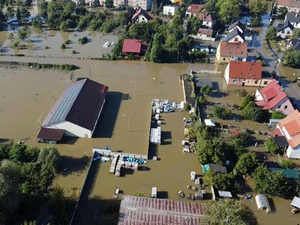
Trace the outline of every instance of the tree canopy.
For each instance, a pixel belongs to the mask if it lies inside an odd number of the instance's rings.
[[[213,88],[208,84],[206,84],[201,87],[200,92],[204,94],[204,95],[208,95],[212,94]]]
[[[204,225],[210,224],[211,225],[223,224],[238,225],[257,225],[258,223],[256,218],[254,215],[253,211],[249,208],[242,202],[237,200],[231,199],[221,199],[218,201],[210,201],[205,204],[204,211],[204,217],[201,221],[201,224]]]
[[[253,16],[253,20],[256,22],[254,24],[252,20],[252,23],[254,26],[259,24],[260,20],[261,20],[261,16],[267,13],[268,7],[269,6],[267,1],[265,0],[250,0],[248,6]]]
[[[283,153],[281,148],[277,145],[274,139],[275,138],[272,138],[268,139],[265,143],[265,147],[267,151],[268,152],[272,154],[281,154]]]
[[[271,40],[276,40],[277,34],[276,29],[273,25],[269,27],[266,33],[266,39]]]
[[[240,4],[239,0],[218,0],[216,4],[216,8],[218,9],[218,14],[220,18],[221,21],[227,24],[235,21],[239,18],[240,12],[241,14]],[[210,7],[209,9],[211,10]]]
[[[242,174],[249,174],[251,175],[259,165],[259,161],[255,153],[251,152],[247,153],[246,153],[240,156],[236,165],[236,170]]]

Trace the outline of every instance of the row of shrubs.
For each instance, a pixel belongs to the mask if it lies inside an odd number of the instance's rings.
[[[70,71],[78,69],[78,67],[74,65],[70,64],[56,65],[58,64],[48,64],[32,63],[28,63],[27,66],[31,68],[42,69],[55,69],[67,71]]]

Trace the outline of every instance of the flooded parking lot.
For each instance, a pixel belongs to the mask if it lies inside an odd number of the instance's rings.
[[[150,103],[153,98],[164,99],[179,102],[183,100],[183,96],[178,77],[181,73],[188,73],[192,70],[213,69],[215,65],[201,64],[181,64],[177,65],[161,64],[155,64],[143,62],[122,62],[76,60],[64,60],[64,63],[79,65],[80,69],[75,71],[75,76],[72,82],[68,73],[51,70],[36,70],[24,68],[0,68],[0,137],[13,139],[17,141],[27,139],[26,144],[39,147],[43,145],[37,143],[36,137],[41,123],[65,87],[79,78],[87,77],[109,86],[109,93],[107,105],[104,114],[93,139],[65,139],[65,143],[57,145],[59,151],[62,156],[69,157],[71,162],[75,163],[84,155],[92,155],[92,146],[112,146],[113,150],[119,150],[124,152],[145,154],[148,149],[148,144],[151,110]],[[150,169],[146,171],[139,171],[119,177],[109,174],[110,163],[101,163],[97,172],[91,194],[96,199],[109,200],[113,198],[113,193],[116,186],[126,194],[134,194],[139,191],[149,197],[152,187],[156,186],[161,197],[178,200],[177,192],[182,189],[187,193],[186,185],[192,185],[189,174],[192,170],[201,175],[202,171],[199,163],[194,154],[186,154],[182,152],[181,141],[183,137],[183,118],[187,114],[180,112],[164,114],[162,127],[164,144],[158,147],[158,155],[159,161],[150,161],[146,166]],[[299,215],[291,215],[289,209],[290,200],[274,199],[276,213],[267,215],[263,212],[257,212],[255,203],[249,203],[254,210],[260,224],[280,224],[284,217],[286,223],[293,224],[300,220]],[[67,196],[78,196],[87,172],[86,168],[72,169],[66,164],[66,174],[57,177],[54,182],[63,187]],[[210,78],[218,84],[220,90],[224,91],[229,90],[224,83],[223,78],[219,76]],[[39,58],[40,63],[60,63],[59,59],[47,59]],[[87,218],[91,224],[97,223],[97,217],[87,213]],[[10,58],[10,60],[32,61],[32,58]],[[221,102],[227,98],[217,99]],[[5,56],[0,60],[8,60]]]

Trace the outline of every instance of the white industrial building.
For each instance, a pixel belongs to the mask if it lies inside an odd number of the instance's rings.
[[[38,136],[38,142],[56,142],[60,140],[64,134],[66,136],[76,137],[91,138],[95,129],[105,103],[108,87],[98,83],[89,79],[83,79],[67,86],[45,119],[41,126],[41,130]]]

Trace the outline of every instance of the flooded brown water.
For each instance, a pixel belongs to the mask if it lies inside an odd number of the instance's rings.
[[[17,141],[28,137],[26,144],[40,147],[44,145],[36,143],[36,136],[41,123],[65,87],[78,78],[83,77],[89,77],[94,80],[109,86],[109,93],[107,107],[96,133],[96,138],[90,139],[66,140],[66,143],[57,145],[60,155],[76,160],[87,154],[92,156],[92,146],[112,146],[113,150],[120,150],[124,152],[145,154],[147,153],[150,122],[150,102],[153,98],[166,99],[178,102],[183,101],[183,95],[178,80],[178,74],[188,73],[192,70],[213,69],[214,65],[198,64],[182,64],[178,65],[156,64],[141,62],[120,62],[77,60],[65,59],[64,63],[79,65],[80,69],[75,71],[75,79],[70,81],[69,74],[52,70],[36,70],[24,68],[0,68],[0,137],[13,139]],[[193,171],[201,175],[201,167],[194,155],[182,153],[181,141],[183,137],[183,123],[182,119],[186,114],[179,112],[163,115],[162,131],[164,132],[164,145],[159,146],[158,151],[159,161],[150,161],[146,165],[151,170],[147,171],[137,171],[133,174],[127,174],[123,177],[115,177],[109,173],[110,163],[102,163],[96,177],[92,193],[96,197],[103,199],[111,199],[116,185],[126,194],[133,194],[137,191],[149,196],[153,185],[157,187],[160,195],[169,199],[182,200],[177,197],[178,190],[184,190],[187,194],[186,185],[191,184],[189,173]],[[299,215],[290,215],[289,208],[290,200],[274,200],[277,213],[268,215],[255,211],[256,216],[258,216],[260,224],[277,224],[285,218],[286,224],[294,224],[299,219]],[[78,196],[86,174],[86,169],[72,170],[66,165],[67,174],[56,178],[55,183],[63,187],[67,196]],[[61,63],[60,59],[48,59],[38,58],[40,63]],[[32,61],[35,58],[15,58],[1,57],[1,60]],[[211,79],[217,82],[221,90],[226,90],[221,77]],[[251,203],[255,209],[255,203]]]

